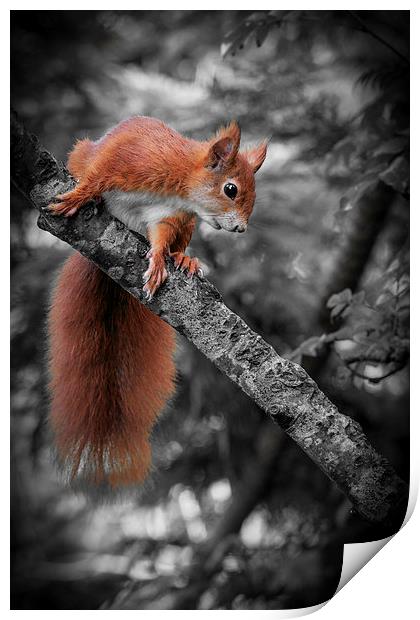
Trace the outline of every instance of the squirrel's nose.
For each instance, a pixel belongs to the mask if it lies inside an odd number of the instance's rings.
[[[246,231],[246,225],[239,225],[239,224],[235,226],[234,231],[235,232],[241,233]]]

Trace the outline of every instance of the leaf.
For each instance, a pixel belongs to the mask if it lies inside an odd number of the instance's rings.
[[[396,155],[400,153],[405,150],[408,146],[408,141],[407,137],[396,137],[387,141],[379,146],[373,153],[373,157],[380,155],[388,154],[392,155]]]
[[[353,208],[353,204],[352,203],[349,199],[348,196],[344,196],[340,198],[339,205],[340,211],[348,211],[352,209]]]
[[[354,332],[353,328],[349,326],[345,326],[335,331],[328,334],[325,339],[326,342],[332,342],[336,340],[351,340],[353,336]]]
[[[374,171],[366,174],[341,198],[340,203],[340,208],[345,210],[349,210],[355,207],[361,198],[372,188],[377,184],[378,180],[378,171]]]
[[[255,38],[256,36],[256,43],[258,47],[261,47],[265,40],[269,32],[271,25],[269,22],[265,22],[256,29]]]
[[[403,156],[401,156],[396,158],[386,170],[379,174],[379,177],[383,182],[402,194],[407,194],[409,189],[409,165],[408,160]]]
[[[284,19],[291,11],[255,11],[249,15],[234,29],[227,34],[224,41],[221,46],[221,54],[224,58],[229,52],[233,55],[239,50],[243,48],[247,39],[255,32],[256,43],[259,48],[262,45],[266,38],[271,28],[275,26],[281,27]]]
[[[333,308],[339,304],[343,304],[347,305],[351,302],[352,294],[351,289],[347,288],[339,293],[333,294],[328,300],[326,306],[329,308]]]
[[[308,339],[301,344],[299,348],[302,354],[305,355],[315,357],[318,355],[320,345],[322,345],[324,341],[324,336],[316,336]]]
[[[269,16],[267,12],[265,11],[254,11],[253,13],[246,17],[245,23],[250,24],[254,23],[256,25],[260,24],[263,21],[269,21]]]
[[[336,379],[340,386],[341,385],[345,384],[351,377],[351,371],[345,366],[339,366],[336,373]]]
[[[301,364],[302,362],[302,352],[301,352],[299,347],[290,353],[288,353],[286,357],[292,361],[298,364]]]
[[[363,290],[353,295],[352,300],[352,304],[360,304],[364,302],[366,294],[364,290]]]
[[[330,314],[330,318],[333,319],[337,317],[346,309],[348,305],[347,303],[342,303],[344,304],[339,304],[335,305]]]
[[[256,41],[258,46],[262,45],[270,29],[274,22],[274,18],[266,11],[256,11],[249,15],[235,28],[226,35],[224,41],[221,46],[221,54],[224,58],[230,52],[233,56],[236,52],[236,51],[243,48],[247,39],[255,30],[256,36]]]
[[[243,49],[245,42],[255,27],[255,24],[246,21],[241,23],[238,27],[231,31],[227,34],[224,41],[221,46],[221,54],[224,58],[230,52],[233,56],[238,49]]]
[[[355,150],[354,140],[353,136],[346,136],[346,137],[338,141],[335,145],[330,154],[334,160],[342,158],[344,162],[347,166],[349,161]]]
[[[372,336],[367,329],[363,331],[359,331],[355,333],[354,332],[353,339],[357,344],[370,344],[374,339],[375,341],[375,336],[372,337]]]
[[[314,357],[318,355],[322,346],[327,340],[327,334],[322,334],[321,336],[317,336],[311,337],[299,345],[295,350],[288,354],[288,358],[298,363],[301,363],[302,357],[304,355]]]

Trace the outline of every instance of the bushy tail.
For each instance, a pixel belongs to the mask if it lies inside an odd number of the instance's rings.
[[[72,175],[77,179],[82,178],[88,166],[90,159],[91,159],[95,149],[95,144],[89,138],[77,141],[69,155],[68,160],[68,168]]]
[[[51,422],[59,456],[71,478],[92,483],[116,486],[142,482],[149,471],[151,457],[149,434],[155,421],[174,389],[175,369],[173,359],[175,344],[174,330],[112,281],[92,263],[77,253],[72,255],[64,265],[54,293],[49,319],[51,388],[52,396]]]

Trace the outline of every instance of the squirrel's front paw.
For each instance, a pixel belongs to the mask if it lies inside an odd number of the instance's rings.
[[[167,271],[165,265],[165,260],[163,255],[159,253],[154,253],[151,249],[147,255],[149,262],[149,266],[144,274],[143,279],[145,283],[142,290],[145,291],[147,299],[150,300],[167,278]]]
[[[71,191],[64,194],[58,195],[57,194],[56,198],[59,202],[48,205],[48,209],[55,215],[61,215],[67,217],[74,215],[79,209],[81,205],[74,195],[74,191]]]
[[[174,262],[176,269],[180,269],[182,271],[186,271],[188,276],[191,277],[195,274],[202,275],[202,270],[199,263],[198,259],[190,257],[181,252],[175,252],[170,254],[170,255]]]

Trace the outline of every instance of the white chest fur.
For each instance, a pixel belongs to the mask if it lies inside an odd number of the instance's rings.
[[[110,213],[125,224],[129,229],[139,232],[143,232],[145,226],[152,224],[157,223],[164,218],[173,216],[180,211],[194,212],[194,202],[174,196],[163,196],[149,192],[125,192],[118,190],[111,190],[103,194],[104,201]]]

